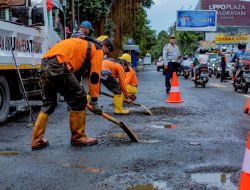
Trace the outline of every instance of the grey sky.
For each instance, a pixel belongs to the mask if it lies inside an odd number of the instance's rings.
[[[155,5],[152,6],[151,9],[147,10],[148,18],[151,22],[150,25],[152,30],[157,30],[157,32],[160,32],[162,30],[168,30],[168,29],[176,20],[176,11],[181,9],[182,7],[182,10],[188,10],[190,7],[192,11],[196,6],[199,0],[154,0],[155,4]]]

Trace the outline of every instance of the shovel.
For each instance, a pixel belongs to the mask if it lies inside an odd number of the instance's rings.
[[[121,127],[123,130],[133,142],[139,142],[139,140],[136,134],[127,126],[122,122],[117,120],[113,118],[107,114],[106,113],[102,113],[101,116],[117,125]],[[94,113],[93,111],[93,107],[91,105],[87,104],[87,108],[92,112]]]
[[[128,103],[130,104],[142,107],[143,108],[144,108],[149,115],[154,115],[152,113],[149,109],[149,108],[144,105],[137,103],[131,102],[133,103]],[[113,96],[109,94],[104,92],[101,92],[99,93],[105,96],[113,98]]]

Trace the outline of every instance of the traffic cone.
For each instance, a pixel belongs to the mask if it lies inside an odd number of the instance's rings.
[[[180,91],[178,83],[178,78],[176,72],[174,72],[173,75],[171,87],[170,94],[167,100],[165,101],[168,103],[181,103],[183,102],[182,98],[181,100]]]
[[[239,185],[239,189],[237,190],[249,190],[250,188],[250,133],[248,133],[248,140],[245,154],[243,163],[241,176]]]
[[[245,111],[243,112],[250,115],[250,98],[249,98],[245,106],[244,107],[243,111]]]

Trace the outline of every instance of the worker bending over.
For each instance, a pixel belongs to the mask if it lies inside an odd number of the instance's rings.
[[[133,102],[136,98],[137,90],[138,82],[135,71],[134,70],[131,66],[131,55],[127,53],[126,53],[119,57],[119,61],[122,65],[124,67],[125,75],[125,82],[127,90],[130,96],[130,98]]]
[[[89,138],[85,133],[85,123],[86,106],[87,100],[85,91],[76,78],[74,73],[84,67],[83,71],[88,69],[90,70],[89,81],[89,87],[91,99],[91,103],[95,112],[100,114],[102,111],[97,102],[99,94],[100,86],[101,65],[105,53],[112,51],[113,47],[110,39],[106,35],[99,38],[100,45],[94,43],[89,41],[78,38],[71,38],[61,41],[53,46],[43,57],[41,67],[41,74],[42,96],[43,105],[34,126],[32,134],[32,150],[42,149],[49,145],[48,140],[44,139],[43,138],[49,115],[53,113],[57,105],[57,92],[64,96],[65,101],[70,107],[70,118],[71,140],[71,145],[92,145],[97,144],[97,138]],[[89,61],[85,62],[88,52],[89,49]]]
[[[127,103],[131,103],[132,101],[129,96],[130,96],[127,90],[125,80],[125,75],[123,66],[116,62],[115,60],[111,59],[104,59],[102,63],[101,81],[104,86],[114,94],[114,113],[117,114],[125,114],[123,115],[129,114],[129,110],[124,110],[123,107],[123,100]],[[124,100],[124,96],[125,96],[125,100]]]

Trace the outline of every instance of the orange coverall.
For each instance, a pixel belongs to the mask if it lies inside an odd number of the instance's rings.
[[[130,67],[128,72],[125,72],[125,80],[126,86],[129,85],[134,86],[132,87],[137,87],[138,83],[135,71],[131,68]]]
[[[43,58],[47,58],[56,57],[59,63],[61,63],[61,64],[65,63],[69,71],[70,71],[74,72],[79,70],[84,62],[86,57],[88,44],[88,41],[82,39],[76,38],[70,38],[60,42],[55,45],[45,54]],[[103,57],[103,52],[101,49],[97,49],[94,43],[91,43],[91,47],[90,58],[91,65],[89,81],[89,86],[90,96],[93,97],[97,97],[99,96],[100,86],[100,78],[101,68]],[[97,76],[98,74],[98,78],[97,80]]]
[[[122,91],[126,98],[127,97],[129,96],[129,94],[126,87],[125,78],[125,73],[123,67],[119,64],[113,61],[109,60],[103,60],[102,63],[102,70],[109,71],[110,71],[113,78],[118,79],[119,79],[119,81],[120,87]]]

